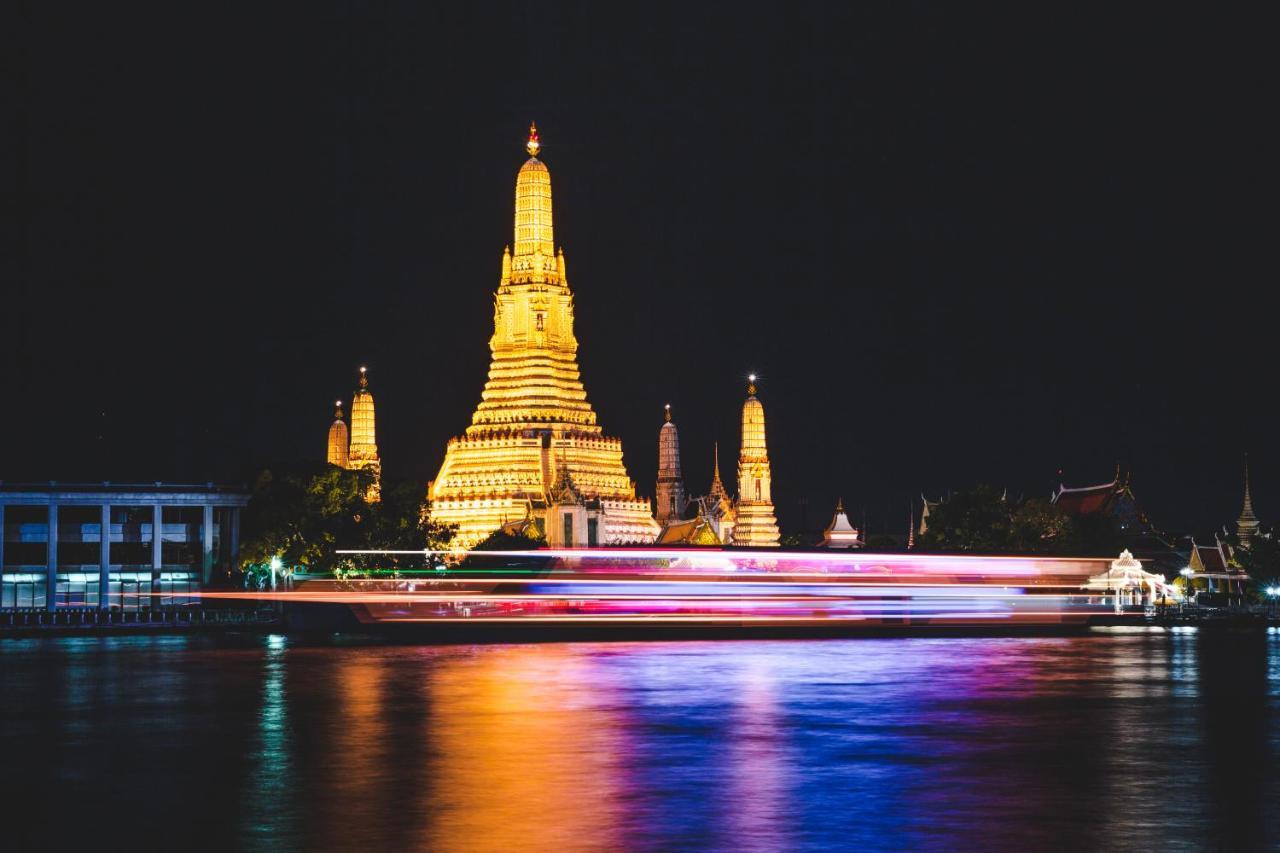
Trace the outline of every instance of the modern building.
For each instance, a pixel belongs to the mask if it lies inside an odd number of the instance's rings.
[[[241,509],[250,501],[245,492],[209,484],[194,486],[165,484],[129,485],[105,483],[94,485],[0,483],[0,569],[0,608],[55,609],[73,607],[134,610],[194,604],[190,594],[238,566]]]
[[[652,543],[660,532],[648,500],[639,498],[624,465],[621,440],[605,435],[587,398],[576,359],[578,343],[574,333],[574,298],[568,284],[564,250],[555,251],[550,171],[538,157],[541,147],[536,128],[532,126],[526,146],[529,156],[518,172],[515,191],[514,250],[504,249],[499,286],[494,297],[494,332],[490,340],[492,361],[481,400],[465,433],[450,440],[438,476],[427,486],[433,520],[456,526],[454,546],[467,548],[510,523],[542,516],[549,543],[579,545]]]
[[[757,397],[756,377],[752,374],[749,378],[748,395],[742,409],[742,435],[738,469],[738,493],[735,508],[735,524],[732,541],[734,545],[753,547],[773,547],[779,545],[780,536],[771,495],[771,466],[768,458],[764,409]]]

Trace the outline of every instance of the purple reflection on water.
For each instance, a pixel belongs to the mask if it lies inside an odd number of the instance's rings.
[[[1277,700],[1280,690],[1280,634],[1235,638],[1156,632],[1101,633],[1071,638],[980,638],[411,647],[373,644],[303,645],[287,640],[139,639],[11,641],[0,645],[6,699],[0,711],[0,748],[7,759],[0,794],[16,811],[17,840],[43,847],[102,838],[102,832],[171,834],[233,849],[743,849],[1056,849],[1255,848],[1277,842]]]

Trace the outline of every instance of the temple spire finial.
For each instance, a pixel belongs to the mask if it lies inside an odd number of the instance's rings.
[[[538,132],[536,127],[536,123],[531,122],[529,131],[529,135],[526,144],[526,149],[530,156],[536,157],[541,149]]]
[[[361,366],[359,369],[360,374],[359,383],[359,388],[367,388],[368,384],[367,373],[367,367]]]
[[[756,374],[752,373],[748,376],[749,383],[748,386],[748,394],[753,397],[757,392],[756,382],[757,378]]]
[[[1248,460],[1247,451],[1244,455],[1244,497],[1245,505],[1252,512],[1251,501],[1250,486]]]
[[[1253,537],[1257,535],[1260,525],[1252,506],[1247,454],[1246,452],[1244,466],[1244,492],[1242,510],[1237,522],[1237,536],[1242,547],[1248,547]]]
[[[342,401],[338,399],[335,403],[335,418],[339,420],[343,419]]]
[[[665,413],[664,415],[665,419],[665,422],[672,422],[671,406],[669,403],[664,406]]]

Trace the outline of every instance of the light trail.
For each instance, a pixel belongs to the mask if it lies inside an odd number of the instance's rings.
[[[751,551],[693,551],[670,549],[586,549],[474,552],[490,560],[539,560],[540,569],[509,567],[471,572],[452,569],[416,571],[405,577],[361,579],[304,579],[292,590],[196,593],[195,597],[345,606],[364,624],[641,624],[815,626],[852,623],[887,626],[1018,624],[1082,624],[1095,615],[1114,616],[1114,599],[1081,588],[1088,577],[1106,569],[1106,559],[932,555],[868,555]],[[445,551],[341,551],[345,554],[459,555]]]

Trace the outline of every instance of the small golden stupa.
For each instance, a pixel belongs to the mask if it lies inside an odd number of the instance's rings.
[[[328,435],[327,463],[341,467],[347,468],[349,457],[348,453],[349,435],[348,427],[343,418],[342,401],[335,401],[335,419],[331,425]]]

